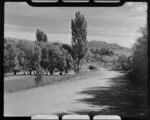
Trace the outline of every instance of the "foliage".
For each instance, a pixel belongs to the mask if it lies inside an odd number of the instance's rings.
[[[42,51],[41,67],[46,70],[48,70],[51,75],[52,75],[54,70],[57,69],[60,71],[60,75],[62,75],[62,71],[66,70],[64,69],[68,69],[70,68],[69,64],[70,66],[70,62],[69,53],[63,48],[61,44],[57,43],[51,44],[50,43],[46,44],[42,43],[44,44],[39,46],[43,46]],[[42,44],[41,42],[40,44]]]
[[[87,31],[87,23],[85,17],[84,19],[84,15],[83,15],[79,12],[78,11],[75,15],[75,18],[71,20],[72,37],[72,45],[73,57],[75,68],[75,72],[79,72],[80,62],[82,58],[84,58],[85,55],[87,51],[87,43],[86,39]]]
[[[116,44],[112,44],[101,41],[95,41],[91,40],[93,41],[88,42],[88,48],[91,49],[95,50],[96,49],[100,50],[101,49],[109,50],[113,52],[113,54],[111,55],[115,56],[119,56],[123,55],[127,56],[131,56],[132,52],[132,50],[128,48],[121,46],[120,46]]]
[[[47,42],[48,41],[47,36],[44,32],[38,29],[37,30],[36,35],[37,41]]]
[[[87,67],[91,70],[96,70],[98,68],[94,65],[90,65]]]
[[[40,85],[41,85],[43,81],[43,77],[44,71],[43,70],[39,65],[36,70],[35,84],[39,86]]]
[[[68,70],[73,68],[73,60],[72,55],[73,57],[73,52],[71,46],[66,44],[62,44],[61,48],[62,47],[63,50],[64,48],[63,53],[65,56],[66,65],[65,68],[65,72],[68,73]]]
[[[102,62],[100,63],[105,62],[112,62],[107,59],[110,59],[114,57],[111,57],[115,55],[114,54],[112,50],[111,49],[103,48],[90,48],[89,51],[90,49],[89,54],[92,54],[88,57],[91,57],[91,61],[96,62]]]
[[[5,44],[4,42],[4,65],[5,73],[14,71],[14,74],[16,74],[16,72],[21,70],[22,69],[24,71],[29,71],[31,75],[32,70],[36,68],[40,62],[41,60],[41,51],[40,47],[39,47],[34,43],[22,40],[18,41],[13,41],[13,42],[8,40]]]
[[[43,66],[44,64],[45,68],[44,66],[45,70],[47,68],[51,75],[52,75],[56,65],[56,57],[55,50],[56,50],[54,45],[50,44],[47,44],[43,50],[44,51],[45,51],[44,57],[42,53],[42,58],[41,65]]]
[[[93,41],[88,43],[89,44],[88,47],[89,45],[88,51],[85,58],[87,60],[85,61],[91,62],[98,63],[102,66],[100,67],[104,67],[115,70],[121,69],[124,70],[129,70],[131,65],[129,60],[128,59],[131,55],[130,49],[125,48],[120,46],[116,44],[107,44],[106,42],[94,41]],[[105,66],[110,66],[108,67]]]
[[[59,71],[61,76],[62,72],[68,73],[68,69],[69,70],[73,69],[76,64],[74,64],[74,62],[75,58],[73,49],[71,45],[58,43],[52,43],[39,41],[37,42],[33,42],[25,40],[18,40],[20,39],[15,40],[7,39],[7,41],[8,42],[4,43],[5,47],[8,43],[16,47],[13,48],[16,50],[16,59],[18,62],[16,65],[15,69],[21,69],[25,75],[27,71],[29,73],[27,74],[32,74],[32,72],[36,70],[36,68],[40,63],[41,68],[45,71],[48,76],[48,72],[49,73],[52,75],[54,71]],[[80,67],[83,61],[84,62],[88,62],[86,63],[96,62],[101,63],[99,64],[106,63],[104,64],[110,63],[114,66],[114,70],[118,64],[117,63],[117,59],[119,58],[118,54],[115,54],[113,49],[107,48],[88,48],[86,53],[84,57],[81,61],[80,59]],[[14,67],[7,68],[6,63],[7,61],[5,59],[5,67],[4,65],[5,70],[7,73],[6,69],[9,70],[11,69],[12,72],[13,68]],[[6,49],[4,49],[5,53],[5,57],[6,59],[7,52],[6,54]]]
[[[133,47],[133,69],[132,74],[134,77],[135,79],[136,77],[136,81],[142,88],[146,88],[147,86],[147,81],[148,77],[147,70],[148,61],[147,52],[147,45],[148,35],[147,28],[145,27],[141,29],[141,32],[142,36],[138,38],[134,46]]]
[[[88,63],[92,62],[92,58],[93,56],[92,52],[88,49],[87,54],[86,52],[85,59],[87,63]]]
[[[32,43],[25,41],[21,41],[17,42],[17,47],[19,50],[18,61],[19,59],[19,64],[22,68],[24,71],[29,70],[29,71],[31,75],[32,70],[35,69],[36,69],[36,67],[40,64],[41,58],[41,48],[34,43]]]
[[[66,65],[66,53],[64,49],[62,48],[61,44],[56,45],[58,46],[55,45],[55,49],[56,47],[54,54],[55,54],[56,62],[55,67],[60,71],[60,75],[62,75],[62,73],[65,69]]]
[[[128,57],[124,55],[120,56],[119,56],[117,60],[117,66],[115,67],[120,67],[116,69],[128,70],[131,69],[130,62]]]
[[[14,75],[15,75],[18,69],[19,69],[17,55],[18,57],[18,50],[16,48],[16,44],[12,43],[8,43],[8,42],[4,44],[4,70],[5,72],[9,72],[14,71]]]
[[[105,55],[109,56],[114,55],[113,51],[111,49],[103,48],[98,48],[100,49],[96,48],[91,48],[90,50],[93,54],[97,54],[102,56]]]

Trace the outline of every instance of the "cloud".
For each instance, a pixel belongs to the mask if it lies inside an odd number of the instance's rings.
[[[129,8],[131,12],[142,12],[147,10],[147,3],[143,2],[128,2],[124,5]]]
[[[147,3],[145,2],[127,2],[125,3],[125,7],[126,7],[132,12],[142,12],[147,10]]]
[[[134,2],[127,2],[126,1],[125,6],[129,6],[130,7],[134,6]]]
[[[7,32],[28,32],[26,31],[31,32],[32,32],[36,30],[37,29],[35,29],[31,27],[26,26],[22,26],[18,25],[5,23],[4,26],[4,31]]]
[[[57,41],[63,42],[66,43],[70,43],[71,37],[71,21],[75,16],[75,12],[77,11],[81,11],[81,12],[85,17],[87,21],[88,25],[87,32],[88,30],[88,37],[87,35],[88,40],[103,40],[111,42],[115,42],[121,45],[124,45],[129,46],[135,39],[137,33],[136,32],[139,28],[145,25],[146,20],[146,12],[142,10],[146,9],[145,8],[145,4],[130,2],[121,7],[84,7],[49,7],[44,8],[40,7],[32,7],[28,5],[25,3],[15,3],[7,2],[5,8],[5,37],[14,37],[32,40],[33,41],[36,39],[35,36],[36,29],[40,29],[46,33],[48,37],[48,40],[52,42]],[[136,11],[141,11],[139,12]]]
[[[10,24],[6,24],[8,23],[4,24],[5,30],[16,30],[21,28],[21,26]]]
[[[140,5],[139,5],[135,7],[132,8],[131,11],[140,12],[141,12],[145,11],[146,13],[147,8],[147,4],[142,4]]]

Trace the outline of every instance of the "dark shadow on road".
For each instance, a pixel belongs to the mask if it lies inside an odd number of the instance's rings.
[[[113,83],[111,87],[96,87],[90,88],[79,93],[80,94],[84,94],[91,95],[94,97],[92,98],[86,98],[78,100],[77,101],[83,102],[89,104],[89,105],[104,106],[109,106],[108,108],[101,111],[94,112],[96,111],[92,110],[94,111],[78,111],[75,113],[80,114],[95,114],[93,115],[102,114],[113,114],[123,116],[142,116],[146,115],[146,107],[147,99],[146,95],[142,93],[134,86],[130,82],[128,77],[126,76],[118,76],[120,77],[112,78],[111,82]]]

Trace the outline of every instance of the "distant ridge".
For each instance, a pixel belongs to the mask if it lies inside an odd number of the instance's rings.
[[[130,50],[130,49],[119,45],[115,43],[108,43],[104,41],[97,41],[93,40],[89,42],[88,43],[88,47],[90,48],[94,48],[92,47],[97,48],[102,48],[113,49],[113,50],[117,49],[121,49]]]
[[[118,53],[123,54],[121,53],[126,53],[131,54],[131,49],[121,46],[115,43],[108,43],[104,41],[97,41],[93,40],[89,42],[88,43],[88,48],[94,48],[99,49],[103,48],[110,49]],[[16,42],[19,41],[23,41],[32,42],[32,43],[35,41],[31,41],[26,39],[22,39],[10,37],[8,37],[4,38],[8,41]],[[61,42],[60,44],[62,44]]]
[[[93,41],[95,40],[88,42],[88,48],[90,49],[91,48],[98,49],[102,49],[103,48],[112,50],[115,54],[121,56],[119,55],[131,56],[132,54],[132,50],[128,48],[121,46],[115,43],[109,43],[102,41]]]
[[[35,41],[31,41],[26,39],[22,39],[10,37],[6,37],[4,38],[8,41],[17,41],[15,42],[23,40],[21,41],[28,41],[33,42]]]

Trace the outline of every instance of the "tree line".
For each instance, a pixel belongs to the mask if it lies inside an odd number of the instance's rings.
[[[80,70],[80,62],[84,57],[87,51],[87,42],[86,38],[87,32],[87,23],[85,18],[84,15],[79,12],[75,12],[75,18],[71,20],[72,37],[71,41],[72,45],[57,43],[49,43],[48,40],[47,35],[42,31],[38,29],[36,32],[36,40],[35,42],[23,41],[7,41],[5,38],[4,45],[4,71],[5,73],[14,71],[15,76],[17,72],[21,70],[25,72],[26,71],[31,75],[33,71],[37,71],[39,69],[43,69],[48,75],[48,72],[52,75],[54,71],[59,71],[61,76],[63,72],[68,73],[68,70],[73,69],[77,74]]]

